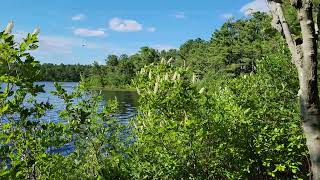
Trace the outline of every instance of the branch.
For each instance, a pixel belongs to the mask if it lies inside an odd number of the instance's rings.
[[[281,4],[283,3],[279,0],[267,0],[267,6],[268,4],[270,11],[271,9],[272,18],[273,16],[272,26],[280,32],[284,37],[289,48],[290,52],[292,56],[293,62],[295,65],[300,66],[299,59],[301,59],[301,55],[299,50],[298,50],[297,46],[301,45],[296,43],[293,38],[287,22],[284,15],[283,10]]]
[[[298,18],[300,22],[301,32],[302,37],[303,41],[302,48],[304,53],[304,57],[307,57],[313,59],[316,55],[317,57],[317,46],[318,32],[316,32],[320,30],[315,27],[319,28],[318,24],[320,19],[319,16],[319,12],[317,15],[317,21],[315,24],[313,17],[313,4],[311,0],[303,0],[303,5],[299,8],[297,8],[298,14]]]
[[[319,34],[320,20],[320,3],[317,7],[317,17],[316,21],[317,21],[315,24],[315,29],[316,37],[317,41],[319,38]]]

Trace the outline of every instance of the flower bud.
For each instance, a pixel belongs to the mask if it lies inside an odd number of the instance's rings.
[[[144,75],[143,74],[145,73],[145,69],[143,67],[140,72],[140,74]]]
[[[175,81],[177,77],[177,72],[175,72],[173,76],[172,81]]]
[[[138,87],[136,87],[136,89],[139,96],[141,93]]]
[[[199,95],[200,94],[204,93],[205,89],[204,87],[200,89],[202,90],[199,91]]]
[[[169,76],[167,72],[164,77],[164,80],[167,81],[169,80]]]
[[[157,93],[159,88],[159,83],[157,82],[156,81],[154,89],[154,93]]]
[[[33,32],[32,34],[34,35],[38,35],[40,32],[40,28],[38,27],[36,27]]]
[[[192,79],[192,83],[195,83],[197,79],[197,77],[195,73],[193,73]]]
[[[14,26],[13,21],[10,21],[6,27],[4,33],[6,34],[10,34],[12,32],[13,26]]]
[[[149,74],[148,76],[150,81],[152,78],[152,71],[150,69]]]
[[[161,58],[161,64],[165,64],[166,60],[163,58]]]
[[[178,72],[177,76],[177,80],[180,80],[180,74]]]

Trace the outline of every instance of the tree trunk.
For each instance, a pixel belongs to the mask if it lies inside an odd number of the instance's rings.
[[[317,39],[315,31],[315,26],[313,20],[312,3],[306,1],[303,5],[303,7],[298,10],[298,14],[300,21],[301,31],[303,40],[302,49],[303,53],[303,57],[302,66],[300,70],[301,76],[299,77],[300,87],[300,100],[301,114],[303,122],[303,128],[306,138],[312,165],[311,169],[312,171],[313,179],[320,179],[320,118],[319,97],[317,81]]]
[[[285,19],[281,5],[283,4],[280,0],[266,0],[273,16],[273,25],[285,38],[292,55],[292,62],[296,65],[298,72],[300,89],[298,94],[300,101],[300,108],[303,128],[306,139],[311,161],[311,165],[312,179],[320,180],[320,115],[319,96],[317,80],[317,42],[318,36],[315,28],[318,27],[314,22],[313,17],[313,5],[311,0],[291,0],[291,4],[297,9],[297,14],[301,29],[302,41],[294,41]]]

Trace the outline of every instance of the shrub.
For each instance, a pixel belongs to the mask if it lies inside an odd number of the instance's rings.
[[[176,68],[167,63],[153,64],[142,69],[134,82],[140,95],[139,116],[134,120],[136,141],[132,148],[131,171],[133,177],[138,179],[145,178],[186,179],[190,178],[199,179],[214,179],[269,178],[305,178],[308,170],[307,162],[308,157],[304,143],[304,138],[300,127],[299,114],[296,105],[296,94],[293,90],[297,85],[294,76],[295,71],[284,61],[285,57],[276,54],[257,62],[257,72],[235,78],[216,79],[210,82],[209,92],[199,87],[199,83],[192,82],[192,72],[186,67]]]
[[[48,102],[38,102],[37,95],[44,92],[43,86],[35,83],[39,78],[39,62],[29,53],[37,48],[37,38],[38,30],[32,34],[28,34],[26,38],[20,43],[14,42],[14,36],[9,33],[11,32],[7,30],[0,33],[0,83],[1,87],[0,92],[0,177],[3,179],[66,179],[64,178],[76,179],[80,177],[95,178],[100,178],[107,172],[116,171],[116,163],[122,147],[119,135],[122,131],[122,126],[109,116],[115,111],[116,102],[110,102],[101,109],[102,98],[98,95],[95,95],[85,90],[81,84],[73,92],[69,93],[58,84],[56,84],[56,91],[52,93],[61,98],[65,105],[66,109],[60,112],[61,121],[57,123],[53,123],[48,120],[44,122],[41,118],[45,115],[46,111],[54,107]],[[53,153],[50,149],[63,147],[69,142],[73,150],[68,153]],[[7,29],[12,28],[12,24],[10,24]]]

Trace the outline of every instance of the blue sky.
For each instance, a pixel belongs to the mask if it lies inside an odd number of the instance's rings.
[[[213,31],[218,28],[230,17],[240,18],[248,14],[248,8],[252,11],[266,11],[267,9],[264,0],[151,0],[79,0],[10,0],[1,2],[0,21],[0,25],[3,29],[9,21],[14,20],[14,33],[18,39],[22,37],[28,32],[32,32],[35,27],[39,26],[41,30],[40,35],[40,49],[33,53],[41,62],[72,64],[78,63],[83,64],[89,64],[95,61],[103,63],[108,54],[115,54],[119,55],[123,53],[131,54],[137,52],[141,46],[150,46],[159,50],[173,48],[177,48],[187,40],[197,38],[209,39]]]

